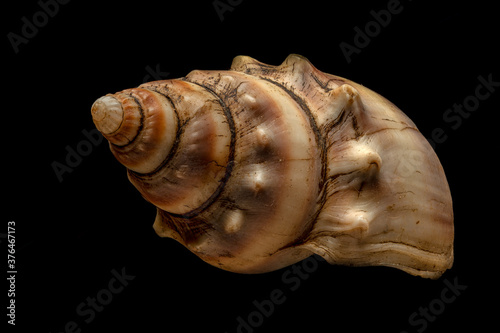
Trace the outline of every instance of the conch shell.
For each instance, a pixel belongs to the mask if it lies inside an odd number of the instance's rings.
[[[157,216],[153,226],[158,235],[175,239],[206,262],[229,271],[244,273],[269,272],[292,264],[316,253],[331,263],[356,266],[379,265],[394,267],[418,276],[436,278],[452,266],[454,234],[452,200],[443,168],[431,147],[412,121],[391,102],[360,84],[319,71],[305,57],[290,55],[280,66],[271,66],[246,56],[236,56],[229,71],[193,71],[184,78],[151,82],[99,98],[91,108],[95,125],[109,141],[112,153],[127,169],[129,179],[145,199],[157,207]]]

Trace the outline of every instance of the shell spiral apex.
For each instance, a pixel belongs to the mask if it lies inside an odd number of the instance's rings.
[[[378,94],[355,82],[319,71],[305,57],[290,55],[280,66],[271,66],[246,56],[237,56],[228,71],[194,70],[184,78],[151,82],[99,98],[92,107],[92,117],[97,128],[109,142],[112,153],[127,169],[129,179],[145,199],[158,208],[153,227],[158,235],[175,239],[206,262],[226,270],[243,273],[259,273],[275,270],[297,262],[313,254],[321,255],[330,263],[356,266],[379,265],[397,268],[417,276],[437,278],[452,265],[454,233],[452,199],[444,171],[434,151],[412,121],[393,104]]]

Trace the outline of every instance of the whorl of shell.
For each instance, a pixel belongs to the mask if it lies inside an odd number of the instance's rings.
[[[183,78],[146,83],[138,87],[102,97],[93,104],[92,113],[96,126],[109,141],[112,153],[128,170],[129,179],[142,195],[159,209],[153,226],[159,235],[175,239],[208,263],[227,270],[244,273],[257,273],[275,270],[297,262],[316,252],[331,263],[359,266],[380,265],[395,267],[418,276],[437,278],[452,265],[454,236],[452,202],[444,171],[435,153],[411,120],[389,101],[363,86],[343,78],[323,73],[301,56],[291,55],[279,66],[270,66],[245,56],[236,57],[229,71],[193,71]]]

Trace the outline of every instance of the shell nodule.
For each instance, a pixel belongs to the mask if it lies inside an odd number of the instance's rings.
[[[313,254],[322,255],[329,263],[359,266],[376,265],[394,267],[418,276],[436,278],[452,266],[454,233],[452,199],[444,172],[437,156],[411,120],[391,102],[365,87],[349,80],[319,71],[305,57],[290,55],[280,66],[271,66],[245,56],[236,57],[229,71],[193,71],[183,78],[145,83],[138,87],[99,98],[91,108],[95,125],[109,141],[112,153],[128,170],[129,179],[144,197],[158,208],[154,228],[159,235],[177,240],[209,264],[234,272],[257,273],[275,270],[299,261]]]

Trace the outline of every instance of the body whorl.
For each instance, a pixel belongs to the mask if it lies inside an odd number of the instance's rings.
[[[301,56],[291,55],[279,66],[270,66],[244,56],[236,57],[229,71],[192,71],[185,78],[152,82],[100,98],[93,106],[92,113],[97,127],[110,142],[110,148],[117,159],[127,167],[129,179],[145,198],[159,209],[153,226],[159,235],[175,239],[210,264],[235,272],[252,273],[271,271],[294,263],[316,252],[331,263],[351,265],[381,265],[395,267],[419,276],[436,278],[453,264],[453,215],[451,197],[445,175],[437,156],[411,120],[389,101],[363,86],[343,78],[320,72]]]

